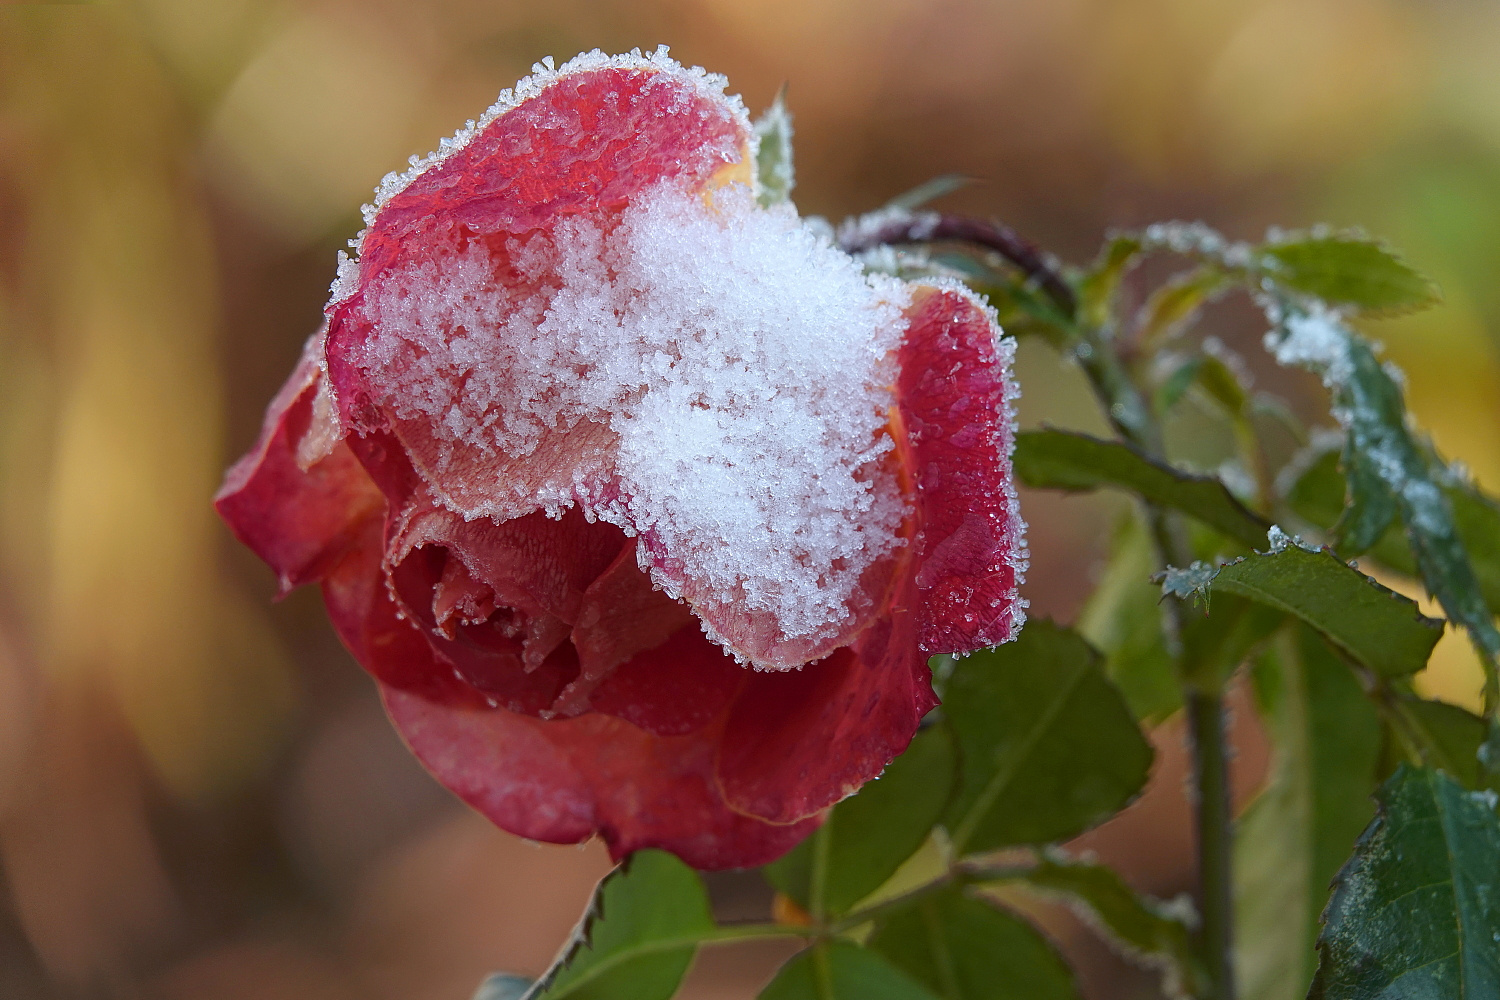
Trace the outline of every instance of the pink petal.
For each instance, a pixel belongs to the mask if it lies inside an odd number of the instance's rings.
[[[986,308],[966,289],[919,287],[908,311],[909,326],[900,354],[901,374],[898,383],[901,414],[914,456],[921,525],[917,543],[917,633],[922,649],[930,653],[962,653],[1008,641],[1023,624],[1025,603],[1017,591],[1026,563],[1024,524],[1019,518],[1010,460],[1013,441],[1010,376],[1011,342],[999,340],[1000,332]]]
[[[616,858],[647,846],[669,850],[700,870],[749,867],[767,863],[791,848],[817,826],[816,818],[792,825],[773,825],[731,811],[720,796],[713,780],[713,760],[723,726],[717,725],[690,736],[660,737],[618,719],[596,713],[566,720],[543,721],[503,711],[477,711],[443,707],[388,687],[383,691],[389,715],[413,751],[438,780],[502,828],[535,840],[560,843],[580,842],[598,830]]]

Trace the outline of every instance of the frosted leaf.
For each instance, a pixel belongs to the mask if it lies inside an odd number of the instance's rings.
[[[1305,311],[1295,311],[1286,316],[1282,330],[1266,334],[1266,347],[1281,365],[1306,367],[1321,375],[1327,387],[1336,388],[1345,384],[1353,373],[1348,354],[1348,335],[1343,326],[1342,317],[1334,310],[1317,303]]]
[[[1252,248],[1244,242],[1231,241],[1204,223],[1175,221],[1149,225],[1143,232],[1143,247],[1147,249],[1159,249],[1185,255],[1201,257],[1218,262],[1231,269],[1245,268],[1251,264],[1254,256]]]
[[[795,184],[795,176],[792,139],[794,134],[792,118],[784,103],[784,87],[765,114],[753,124],[754,134],[757,140],[756,161],[757,196],[761,205],[768,207],[788,201]]]

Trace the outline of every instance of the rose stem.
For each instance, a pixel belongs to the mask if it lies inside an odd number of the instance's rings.
[[[1076,337],[1075,354],[1112,426],[1121,437],[1154,457],[1164,457],[1162,434],[1155,416],[1110,339],[1077,319],[1076,296],[1065,278],[1034,245],[1003,224],[935,212],[891,212],[888,218],[873,216],[869,224],[850,227],[840,234],[840,246],[852,253],[887,244],[951,242],[967,243],[997,252],[1045,292],[1069,322]],[[1232,826],[1222,681],[1193,670],[1185,660],[1180,640],[1182,609],[1176,597],[1162,601],[1163,625],[1182,685],[1192,752],[1195,793],[1194,808],[1203,923],[1197,940],[1208,971],[1212,1000],[1236,1000],[1233,964]],[[1161,566],[1189,566],[1193,556],[1175,516],[1153,505],[1143,505]]]

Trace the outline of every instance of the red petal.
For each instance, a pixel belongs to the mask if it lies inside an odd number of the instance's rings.
[[[686,629],[698,632],[692,613],[685,605],[668,597],[653,587],[649,577],[639,568],[634,543],[621,549],[613,564],[592,582],[585,593],[571,635],[584,675],[599,678],[643,651],[658,647],[674,634]]]
[[[600,424],[588,422],[548,432],[537,449],[522,457],[493,454],[436,436],[426,419],[401,419],[372,405],[363,372],[350,361],[374,328],[363,310],[363,294],[389,269],[429,258],[458,231],[486,241],[504,273],[496,274],[495,294],[524,301],[546,293],[509,271],[507,236],[551,229],[572,214],[620,211],[636,195],[671,177],[707,184],[722,167],[742,161],[750,138],[743,111],[696,74],[642,58],[624,66],[595,67],[547,80],[530,96],[500,113],[473,137],[383,202],[359,244],[359,280],[350,298],[334,304],[330,315],[329,368],[346,419],[355,430],[392,430],[432,492],[452,510],[504,520],[537,510],[539,492],[567,498],[583,491],[596,498],[609,491],[615,435]]]
[[[438,780],[503,829],[538,841],[576,843],[599,831],[616,859],[647,846],[666,849],[700,870],[749,867],[769,862],[794,846],[818,824],[816,818],[792,825],[772,825],[730,811],[712,781],[714,754],[722,730],[718,724],[692,736],[658,737],[619,719],[593,713],[575,719],[544,721],[503,711],[477,711],[447,708],[387,687],[384,692],[388,714],[413,751]]]
[[[444,703],[483,705],[482,695],[456,675],[453,666],[438,657],[422,632],[410,620],[399,617],[395,605],[390,598],[382,567],[381,525],[371,519],[358,542],[323,580],[322,589],[329,616],[346,647],[358,662],[382,683]]]
[[[637,655],[608,676],[591,694],[592,709],[622,719],[660,736],[679,736],[699,731],[712,722],[752,676],[751,671],[736,664],[721,648],[707,639],[694,624],[681,629],[663,644]]]
[[[446,509],[416,499],[412,513],[388,538],[388,560],[397,565],[420,547],[441,547],[457,556],[472,577],[493,589],[496,604],[521,610],[528,614],[551,614],[575,625],[579,620],[587,589],[614,563],[621,550],[634,547],[619,528],[599,522],[590,522],[575,508],[555,520],[539,512],[498,524],[486,518],[468,521]]]
[[[730,102],[693,74],[643,62],[637,66],[586,69],[546,82],[538,93],[501,112],[474,137],[384,202],[360,245],[362,278],[419,247],[427,233],[457,223],[476,233],[521,233],[554,225],[562,216],[623,207],[634,195],[667,178],[707,179],[719,168],[740,158],[747,141],[743,122]]]
[[[1017,510],[1010,457],[1013,442],[1010,409],[1009,350],[999,344],[999,330],[983,306],[964,290],[926,287],[917,289],[907,314],[909,324],[899,357],[901,373],[897,384],[901,413],[914,456],[921,527],[917,546],[918,636],[922,649],[930,653],[966,652],[1008,641],[1023,623],[1025,605],[1017,591],[1026,563],[1024,527]]]
[[[913,615],[900,609],[869,628],[854,645],[796,671],[753,674],[732,708],[717,767],[725,798],[739,811],[775,822],[793,822],[812,815],[847,796],[874,777],[909,744],[923,715],[937,704],[925,658],[915,649]]]
[[[236,536],[275,570],[283,593],[323,576],[359,536],[366,521],[379,521],[385,510],[385,501],[353,454],[337,440],[337,430],[318,364],[323,341],[321,334],[310,340],[296,369],[269,407],[260,437],[254,448],[229,470],[214,505]]]

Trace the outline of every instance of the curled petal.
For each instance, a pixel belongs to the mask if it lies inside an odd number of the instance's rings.
[[[296,369],[271,404],[258,443],[229,470],[214,505],[239,539],[277,572],[282,594],[299,585],[319,579],[361,535],[367,521],[383,516],[385,502],[353,454],[339,442],[332,402],[317,363],[323,341],[321,333],[310,340]]]
[[[732,708],[717,765],[724,797],[738,810],[776,822],[794,822],[813,815],[854,792],[908,745],[923,715],[937,704],[925,658],[916,650],[913,614],[901,610],[878,621],[852,645],[798,671],[753,674]]]
[[[1014,342],[1003,340],[989,310],[970,292],[957,285],[919,288],[908,311],[908,329],[900,351],[901,371],[898,387],[901,414],[913,453],[921,527],[917,544],[917,636],[923,650],[930,653],[962,653],[1010,640],[1024,621],[1025,602],[1017,593],[1026,565],[1024,526],[1019,515],[1010,460],[1013,439],[1012,386],[1008,379]]]
[[[412,693],[440,705],[484,705],[483,695],[457,675],[452,664],[438,656],[423,633],[410,619],[401,617],[389,594],[382,568],[381,525],[371,518],[358,540],[322,580],[323,599],[338,635],[355,659],[383,684]]]
[[[775,859],[807,835],[818,824],[816,819],[789,825],[770,824],[731,811],[717,791],[712,773],[723,723],[687,736],[658,736],[617,718],[595,713],[567,720],[543,721],[503,711],[467,711],[436,706],[422,698],[387,687],[384,693],[388,714],[413,751],[438,780],[502,828],[539,841],[577,843],[598,830],[617,859],[641,847],[661,847],[701,870],[756,866]]]

